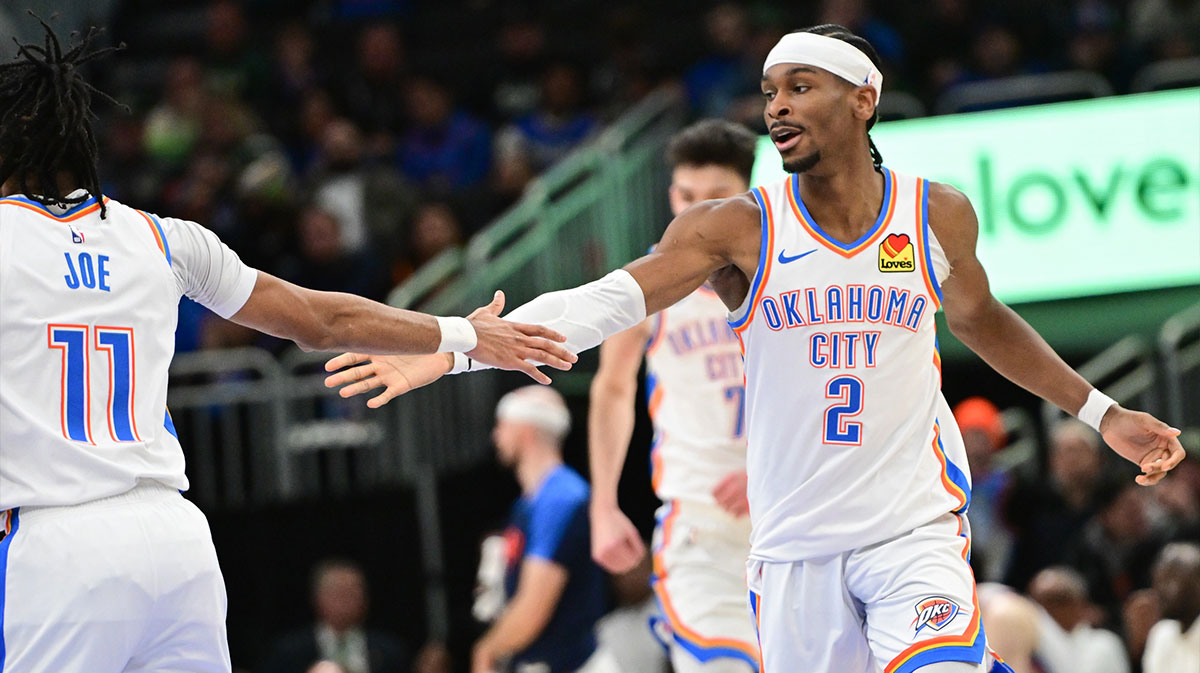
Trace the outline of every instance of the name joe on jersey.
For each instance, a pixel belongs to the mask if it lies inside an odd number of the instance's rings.
[[[716,381],[730,379],[742,380],[741,356],[739,350],[719,347],[735,345],[739,342],[726,321],[717,319],[704,321],[692,321],[669,327],[662,338],[675,355],[682,355],[698,350],[713,350],[705,356],[705,370],[710,380]]]
[[[81,252],[77,254],[77,261],[73,260],[72,253],[64,253],[67,271],[64,278],[68,288],[74,290],[82,288],[95,289],[110,293],[111,289],[108,283],[110,272],[108,268],[109,257],[103,254],[97,255],[94,263],[91,253]]]
[[[765,296],[760,299],[759,307],[766,325],[771,331],[808,327],[856,324],[890,326],[915,332],[919,330],[929,305],[928,300],[923,294],[895,287],[856,285],[831,285],[822,291],[815,288],[789,291],[776,296]],[[818,368],[837,368],[874,367],[877,362],[876,354],[881,330],[857,330],[835,331],[814,330],[810,335],[810,364]]]

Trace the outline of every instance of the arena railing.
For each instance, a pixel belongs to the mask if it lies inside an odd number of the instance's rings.
[[[960,84],[951,88],[939,97],[935,105],[935,114],[947,114],[1005,107],[1110,96],[1114,93],[1111,85],[1104,77],[1092,71],[1076,70],[1068,71],[1015,76]]]
[[[1135,93],[1156,91],[1166,89],[1200,86],[1200,56],[1190,58],[1170,59],[1146,65],[1134,75],[1131,86],[1131,91]]]
[[[1163,368],[1167,421],[1178,428],[1200,428],[1200,302],[1176,314],[1164,322],[1159,337],[1159,350]]]

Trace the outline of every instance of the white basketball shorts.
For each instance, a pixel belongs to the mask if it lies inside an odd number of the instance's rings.
[[[168,671],[183,673],[228,673],[231,669],[225,626],[226,594],[207,522],[203,514],[177,491],[155,482],[145,482],[124,494],[75,506],[13,509],[8,514],[8,533],[0,543],[0,671],[7,673],[133,673]]]
[[[758,630],[763,673],[803,670],[810,673],[910,673],[930,664],[944,661],[973,663],[992,673],[1011,673],[1011,669],[987,650],[969,558],[969,539],[964,516],[949,513],[922,527],[877,544],[835,555],[788,563],[751,560],[746,564],[751,607]]]
[[[718,660],[736,660],[746,664],[742,670],[758,671],[758,655],[754,627],[746,611],[746,584],[744,570],[749,550],[750,525],[746,518],[736,519],[714,505],[672,499],[659,509],[653,543],[653,586],[665,623],[660,635],[669,645],[672,661],[676,668],[696,669],[696,662],[703,664]]]

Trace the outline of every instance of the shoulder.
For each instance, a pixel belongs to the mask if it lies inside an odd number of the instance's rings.
[[[928,209],[929,225],[952,265],[958,260],[974,255],[978,232],[978,220],[969,198],[958,189],[948,184],[930,181],[929,186]]]
[[[740,234],[745,229],[759,230],[762,213],[757,201],[750,191],[729,198],[708,200],[694,204],[678,216],[675,222],[693,229],[707,238],[717,238]]]
[[[567,466],[562,466],[555,471],[547,481],[538,502],[546,501],[558,506],[586,503],[590,496],[590,489],[588,483],[576,472]]]

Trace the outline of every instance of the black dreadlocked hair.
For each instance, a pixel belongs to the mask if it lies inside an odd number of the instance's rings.
[[[853,46],[864,53],[878,69],[882,69],[881,62],[875,49],[867,40],[855,34],[845,27],[837,24],[823,24],[810,27],[796,32],[803,32],[812,33],[841,40]],[[873,116],[867,123],[868,141],[873,163],[876,170],[881,171],[883,160],[882,155],[871,138],[869,132],[879,118],[878,107]]]
[[[13,62],[0,64],[0,185],[15,175],[21,193],[46,205],[72,205],[82,202],[86,197],[69,198],[60,193],[58,178],[61,171],[73,175],[78,185],[101,202],[101,217],[107,216],[98,175],[98,148],[91,121],[95,116],[91,109],[92,93],[120,107],[113,98],[86,82],[79,73],[79,66],[122,49],[124,45],[88,51],[92,41],[104,31],[93,26],[81,38],[78,32],[70,33],[73,43],[65,53],[58,37],[48,23],[30,11],[46,31],[43,45],[17,43],[18,53]],[[37,190],[29,189],[30,178]]]

